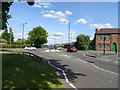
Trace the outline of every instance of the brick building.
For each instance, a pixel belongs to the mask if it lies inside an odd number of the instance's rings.
[[[114,51],[118,51],[119,50],[120,52],[120,29],[116,28],[104,28],[102,29],[98,29],[100,30],[96,29],[95,36],[95,41],[96,43],[95,42],[96,50],[101,50]]]

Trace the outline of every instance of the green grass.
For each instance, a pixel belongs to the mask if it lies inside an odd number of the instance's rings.
[[[46,89],[59,88],[63,88],[63,86],[59,79],[58,79],[56,75],[48,65],[42,62],[40,63],[37,62],[38,59],[35,59],[35,58],[20,54],[14,53],[3,53],[2,60],[2,74],[3,72],[2,77],[2,87],[5,88],[39,88],[43,89],[48,88]]]

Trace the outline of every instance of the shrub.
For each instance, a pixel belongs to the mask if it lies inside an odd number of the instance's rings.
[[[10,45],[8,44],[4,44],[3,43],[2,48],[10,48]]]
[[[83,45],[82,47],[83,49],[81,50],[88,50],[88,46],[87,45]]]

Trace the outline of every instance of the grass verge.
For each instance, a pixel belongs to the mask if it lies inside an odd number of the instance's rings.
[[[38,63],[36,58],[27,56],[22,54],[13,53],[9,52],[11,53],[3,53],[2,60],[2,87],[5,88],[39,88],[43,89],[47,88],[45,89],[59,88],[63,88],[62,84],[59,79],[58,79],[56,75],[48,65],[42,62]]]

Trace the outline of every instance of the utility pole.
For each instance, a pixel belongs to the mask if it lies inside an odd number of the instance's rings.
[[[65,21],[63,22],[68,23],[68,44],[70,47],[70,21]]]
[[[68,22],[68,43],[70,47],[70,22]]]
[[[25,23],[21,23],[22,26],[23,24],[22,30],[23,28],[22,35],[22,40],[21,38],[22,42],[23,43],[24,43],[23,39],[24,41],[24,25],[27,24],[26,21]]]

